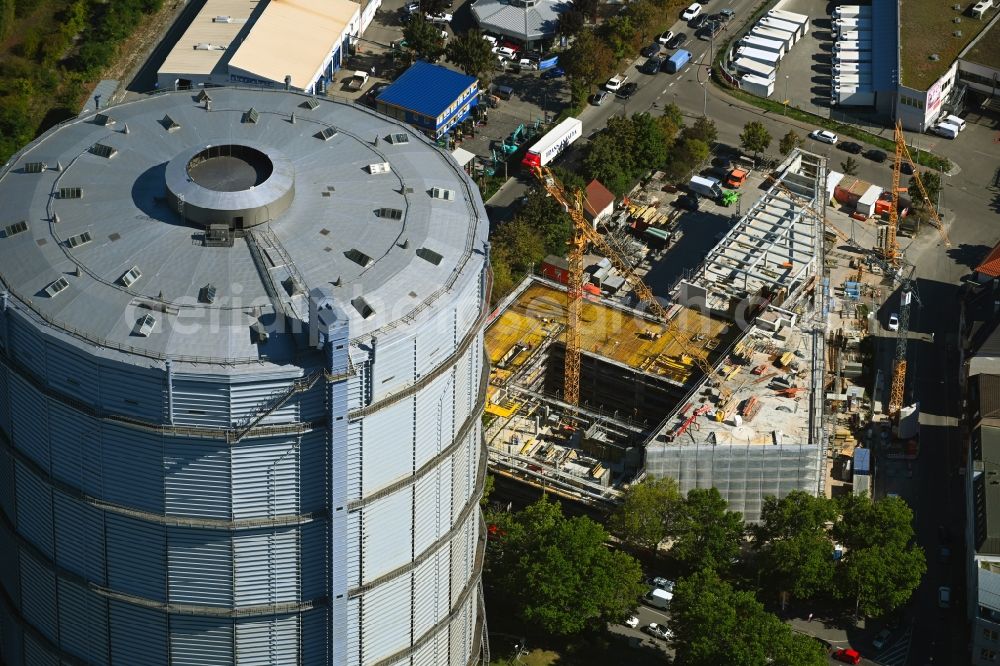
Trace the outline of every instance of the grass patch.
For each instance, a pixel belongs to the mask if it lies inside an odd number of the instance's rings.
[[[901,82],[905,86],[919,90],[926,90],[947,70],[963,48],[981,31],[998,10],[987,11],[982,20],[971,18],[963,12],[952,9],[952,3],[935,0],[904,0],[900,7],[900,22]],[[994,44],[990,46],[983,44],[995,52],[994,58],[1000,57],[1000,45]],[[929,56],[935,53],[941,57],[936,61],[929,60]],[[952,35],[957,29],[962,32],[961,38]],[[955,17],[961,17],[961,23],[953,23]],[[964,9],[970,3],[958,2]]]
[[[487,201],[502,187],[506,180],[503,175],[502,167],[497,171],[500,173],[489,176],[484,174],[476,178],[476,183],[480,190],[483,201]]]
[[[995,25],[989,34],[984,34],[970,51],[966,54],[965,59],[974,62],[994,67],[1000,66],[1000,29]]]

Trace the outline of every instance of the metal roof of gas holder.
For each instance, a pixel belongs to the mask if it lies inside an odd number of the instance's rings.
[[[418,60],[394,82],[384,89],[379,95],[377,101],[433,118],[438,118],[473,85],[477,83],[476,77],[469,76],[441,66]]]

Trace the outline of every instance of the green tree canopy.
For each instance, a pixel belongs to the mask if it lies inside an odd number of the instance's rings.
[[[701,141],[710,146],[714,144],[718,137],[718,131],[714,121],[703,116],[696,119],[692,125],[685,127],[681,135],[682,139],[696,139]]]
[[[436,25],[425,20],[423,14],[414,13],[410,21],[404,29],[403,34],[407,46],[414,54],[417,59],[426,60],[430,62],[436,61],[444,52],[444,39],[441,34],[441,29]]]
[[[727,503],[715,487],[706,489],[692,488],[680,506],[670,532],[674,540],[670,553],[687,571],[695,571],[706,568],[717,570],[729,568],[731,560],[739,554],[745,527],[740,513],[729,511]]]
[[[491,50],[490,43],[483,39],[480,30],[470,30],[451,39],[445,49],[447,60],[460,67],[464,73],[478,78],[485,83],[493,69],[495,57]]]
[[[575,9],[569,9],[559,14],[557,29],[558,34],[570,37],[579,33],[585,27],[586,18],[583,13]]]
[[[569,78],[574,81],[582,81],[588,90],[595,85],[604,81],[611,76],[615,65],[615,59],[609,47],[601,40],[595,34],[592,30],[586,29],[579,33],[564,56],[560,57],[560,63]]]
[[[750,529],[755,547],[761,557],[758,564],[768,586],[776,592],[787,591],[797,598],[806,599],[818,594],[831,592],[833,588],[835,564],[833,557],[833,542],[828,528],[837,517],[836,504],[824,497],[816,497],[797,489],[780,500],[773,497],[766,498],[761,513],[761,521]]]
[[[548,254],[565,255],[572,232],[572,224],[570,216],[556,200],[548,195],[542,188],[534,188],[528,192],[526,203],[517,213],[514,219],[520,223],[519,230],[526,226],[537,231],[543,243],[542,253],[530,262],[536,264]]]
[[[802,138],[793,130],[789,130],[782,138],[779,143],[779,150],[782,155],[787,155],[796,148],[802,145]]]
[[[609,550],[605,544],[608,535],[600,525],[586,517],[564,518],[558,504],[543,498],[521,512],[490,514],[489,520],[499,528],[487,551],[485,580],[522,620],[549,634],[562,635],[574,634],[607,620],[618,619],[635,606],[636,600],[643,591],[641,567],[633,558],[625,553]]]
[[[677,583],[671,605],[671,626],[675,635],[676,663],[688,666],[759,666],[766,664],[785,666],[821,666],[827,663],[827,656],[816,642],[794,633],[774,615],[767,612],[750,592],[736,591],[713,570],[706,568]]]
[[[919,176],[930,199],[932,206],[936,207],[938,195],[942,188],[942,180],[939,172],[935,171],[923,171]],[[916,176],[910,178],[910,180],[907,190],[913,202],[918,205],[923,205],[923,196],[920,191]]]
[[[648,477],[640,483],[631,486],[625,493],[622,503],[611,516],[609,525],[612,531],[627,543],[633,546],[650,550],[655,550],[658,544],[666,538],[683,501],[683,498],[674,479],[670,478],[654,479]]]
[[[656,117],[643,113],[628,118],[613,116],[607,120],[607,128],[591,141],[584,162],[584,170],[589,178],[596,178],[617,195],[625,193],[646,171],[663,165],[677,130],[670,118]]]
[[[866,616],[878,616],[900,607],[909,599],[926,570],[926,562],[923,550],[913,542],[912,512],[904,500],[898,497],[890,497],[875,502],[867,496],[846,495],[837,499],[841,517],[833,527],[833,537],[844,546],[844,556],[836,569],[840,595],[846,600],[853,602],[857,611]]]
[[[740,140],[742,148],[747,151],[752,152],[756,157],[761,153],[765,152],[773,139],[763,123],[759,121],[750,121],[745,125],[743,130],[740,135]]]

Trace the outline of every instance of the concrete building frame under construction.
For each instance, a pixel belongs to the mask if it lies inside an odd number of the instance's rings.
[[[453,158],[401,123],[361,107],[290,92],[218,88],[207,92],[164,92],[57,125],[12,158],[0,172],[0,519],[0,661],[6,664],[293,664],[308,665],[473,664],[487,657],[480,581],[485,536],[479,506],[486,461],[480,424],[487,380],[482,335],[489,290],[487,219],[478,191]]]
[[[826,165],[823,157],[797,150],[775,171],[776,180],[710,251],[701,266],[674,288],[669,315],[685,340],[684,351],[646,313],[609,302],[587,302],[583,309],[581,407],[574,409],[559,402],[565,300],[554,286],[535,279],[501,306],[487,332],[487,345],[494,367],[487,410],[496,417],[486,432],[492,464],[516,477],[565,492],[567,496],[589,502],[615,501],[621,485],[645,476],[676,478],[683,491],[714,486],[747,521],[758,521],[763,500],[768,495],[783,496],[795,488],[814,494],[823,493],[826,440],[823,400],[825,372],[826,293],[823,258]],[[684,357],[699,352],[716,368],[716,378],[707,377]],[[560,431],[568,413],[575,426],[569,434]]]

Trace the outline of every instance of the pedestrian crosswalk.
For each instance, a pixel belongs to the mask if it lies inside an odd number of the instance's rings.
[[[913,631],[912,626],[909,626],[902,634],[897,637],[875,656],[874,662],[882,666],[905,666],[909,655]]]

